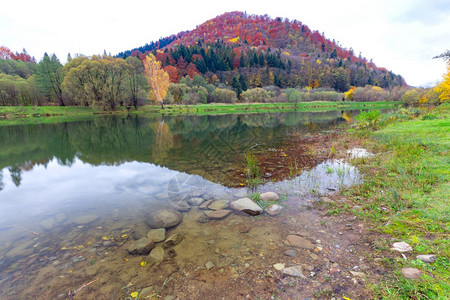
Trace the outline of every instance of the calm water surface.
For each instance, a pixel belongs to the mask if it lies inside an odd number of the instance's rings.
[[[45,297],[56,297],[94,278],[99,280],[97,292],[118,299],[134,289],[129,286],[123,294],[117,293],[136,278],[136,273],[125,275],[118,262],[136,260],[135,268],[143,258],[139,257],[130,258],[125,249],[132,239],[141,238],[149,229],[144,221],[152,211],[186,202],[190,197],[199,196],[206,200],[233,200],[247,195],[246,189],[231,188],[230,183],[237,170],[242,169],[243,154],[254,147],[275,148],[293,131],[303,134],[324,130],[337,124],[349,121],[356,111],[334,111],[317,113],[290,113],[243,115],[175,117],[100,117],[87,121],[66,123],[0,127],[0,292],[7,297],[33,295],[33,291],[40,290]],[[359,180],[358,176],[345,177],[347,173],[354,175],[356,171],[347,165],[339,162],[326,162],[292,180],[264,185],[260,190],[291,191],[302,195],[313,190],[325,193],[327,189],[334,190],[341,184],[349,185]],[[199,230],[198,216],[201,212],[195,207],[187,214],[185,206],[183,224],[178,226],[187,238],[198,232],[197,241],[212,239],[206,228]],[[222,226],[232,226],[242,221],[243,216],[232,216]],[[194,259],[186,253],[186,257],[178,253],[178,265],[185,265]],[[116,262],[110,271],[101,273],[100,262]],[[230,238],[229,247],[239,244]],[[29,278],[30,271],[37,275]],[[333,167],[337,172],[330,172]]]

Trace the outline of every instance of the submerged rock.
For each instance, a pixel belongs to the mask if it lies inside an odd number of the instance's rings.
[[[178,211],[171,209],[162,209],[156,211],[151,214],[150,215],[146,221],[147,224],[152,228],[170,228],[175,226],[179,224],[182,220],[182,216]]]
[[[285,243],[290,246],[296,247],[299,248],[307,249],[311,250],[314,249],[314,245],[308,240],[302,237],[295,235],[288,235]]]
[[[199,209],[204,209],[202,210],[208,209],[208,207],[212,202],[212,200],[208,200],[204,202],[200,205],[199,204]]]
[[[150,264],[160,264],[164,259],[164,250],[162,246],[157,246],[152,250],[146,259],[147,263]]]
[[[49,230],[53,228],[56,222],[57,221],[53,218],[49,218],[45,220],[40,223],[40,224],[44,229]]]
[[[283,207],[277,204],[273,204],[271,205],[265,209],[265,211],[268,215],[273,216],[275,216],[281,213],[283,208]]]
[[[77,217],[74,219],[74,223],[78,225],[85,225],[93,222],[97,220],[99,217],[95,215],[85,215]]]
[[[188,203],[193,206],[198,206],[202,204],[205,200],[203,198],[197,197],[193,197],[188,200]]]
[[[279,199],[279,195],[273,192],[266,192],[261,194],[260,195],[260,199],[263,201],[278,201]]]
[[[299,265],[295,266],[282,269],[281,271],[284,275],[297,278],[301,278],[306,279],[306,275],[305,277],[302,273],[302,267]]]
[[[183,241],[185,237],[179,233],[176,233],[172,235],[164,242],[163,247],[166,248],[172,247],[178,244],[182,241]]]
[[[155,246],[156,245],[155,241],[149,238],[145,237],[135,241],[131,242],[128,247],[127,249],[130,254],[146,254],[150,252]]]
[[[288,249],[290,250],[287,250],[283,253],[287,256],[292,257],[296,257],[297,253],[297,251],[293,249]]]
[[[231,202],[230,207],[235,210],[238,211],[245,212],[252,215],[256,215],[261,213],[262,211],[261,207],[258,206],[255,202],[248,198],[241,198],[241,199]]]
[[[132,235],[133,239],[137,240],[141,238],[146,236],[149,230],[149,229],[148,225],[144,222],[140,222],[133,226],[133,230]]]
[[[214,201],[210,204],[208,206],[209,209],[214,210],[222,210],[227,207],[228,207],[229,201],[227,200],[217,200],[215,201]]]
[[[219,220],[224,218],[230,214],[232,212],[229,210],[222,209],[222,210],[213,211],[209,211],[205,212],[206,215],[209,219],[214,220]]]
[[[209,220],[208,216],[204,214],[203,214],[196,220],[200,223],[207,223]]]
[[[164,228],[160,228],[158,229],[153,229],[149,231],[148,232],[146,236],[155,242],[160,242],[165,240],[166,235],[166,231]]]
[[[170,207],[180,212],[186,212],[190,210],[191,209],[190,204],[189,206],[186,202],[182,202],[180,201],[176,203],[171,202]]]
[[[240,189],[236,192],[235,192],[233,196],[237,198],[242,198],[247,196],[247,192],[245,188],[242,188]]]

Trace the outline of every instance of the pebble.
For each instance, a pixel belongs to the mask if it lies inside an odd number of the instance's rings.
[[[266,192],[261,194],[260,195],[260,199],[263,201],[278,201],[279,199],[279,195],[273,192]]]
[[[296,257],[297,253],[297,251],[293,249],[288,249],[290,250],[287,250],[283,253],[287,256],[292,257]]]
[[[273,266],[275,269],[280,271],[281,270],[285,268],[285,265],[282,263],[276,263],[278,264],[274,264]]]
[[[207,215],[203,214],[196,220],[200,223],[205,223],[209,221],[209,219]]]
[[[230,203],[230,207],[235,210],[245,212],[251,215],[255,215],[259,214],[263,211],[262,210],[255,202],[248,198],[241,198],[241,199],[234,201]]]
[[[286,268],[285,268],[281,270],[282,274],[286,275],[287,276],[298,278],[307,278],[302,274],[302,270],[300,265],[295,266]]]
[[[312,253],[311,252],[310,256],[313,260],[317,260],[318,258],[318,256],[316,254]]]
[[[410,245],[403,241],[402,242],[398,242],[394,243],[393,244],[391,249],[396,251],[403,252],[412,251],[413,249]]]
[[[436,255],[432,255],[430,254],[428,255],[418,255],[417,254],[416,259],[418,259],[422,261],[428,263],[433,263],[436,259]]]
[[[229,202],[226,200],[218,200],[214,201],[210,204],[209,204],[208,208],[216,211],[225,209],[228,205]]]
[[[285,243],[288,245],[299,248],[314,250],[314,245],[308,240],[302,237],[295,235],[288,235]]]
[[[413,279],[413,280],[417,279],[421,276],[422,272],[419,270],[415,268],[402,268],[401,272],[404,277],[409,279]]]
[[[205,265],[205,266],[208,270],[214,268],[215,266],[215,265],[212,261],[208,261]]]

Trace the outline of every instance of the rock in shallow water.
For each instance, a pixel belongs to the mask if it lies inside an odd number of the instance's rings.
[[[209,219],[214,220],[219,220],[224,218],[230,214],[231,212],[232,211],[228,210],[222,209],[224,210],[210,211],[205,212],[206,215]]]
[[[302,274],[302,269],[300,265],[298,265],[296,266],[290,267],[282,269],[281,271],[284,275],[293,277],[297,278],[301,278],[305,279],[307,277]]]
[[[200,205],[199,204],[199,209],[204,209],[202,210],[208,209],[208,207],[212,202],[212,200],[208,200],[204,202]]]
[[[262,211],[261,207],[258,206],[255,202],[248,198],[241,198],[241,199],[231,202],[230,207],[235,210],[248,213],[248,214],[255,215],[260,214]]]
[[[265,209],[265,212],[271,216],[275,216],[281,213],[283,208],[283,207],[277,204],[273,204],[271,205]]]
[[[127,249],[130,254],[146,254],[150,252],[155,246],[156,243],[151,239],[150,239],[146,237],[140,239],[129,244],[128,248]]]
[[[302,237],[295,235],[288,235],[286,240],[286,244],[290,246],[297,247],[297,248],[310,249],[310,250],[314,249],[314,245],[308,240]]]
[[[160,242],[165,240],[166,232],[167,231],[163,228],[158,228],[160,229],[153,229],[149,231],[148,232],[146,236],[150,239],[154,241],[156,244],[156,242]]]
[[[151,228],[168,228],[173,227],[179,224],[182,220],[182,216],[178,211],[170,209],[161,209],[151,213],[146,222]]]
[[[150,264],[157,264],[161,263],[164,259],[164,251],[163,247],[159,246],[157,246],[152,250],[146,259],[147,263]]]
[[[197,197],[193,197],[188,200],[188,203],[193,206],[198,206],[202,204],[205,200],[203,198]]]
[[[226,208],[228,206],[229,202],[228,200],[218,200],[214,201],[210,204],[208,206],[209,209],[219,211],[217,210],[222,210]]]
[[[172,235],[164,242],[164,243],[163,247],[166,248],[172,247],[178,244],[182,241],[183,241],[185,237],[182,234],[176,233]]]
[[[279,196],[276,193],[272,192],[266,192],[261,194],[260,195],[260,199],[263,201],[277,201],[279,200]]]
[[[290,250],[286,250],[284,253],[285,255],[291,257],[295,257],[297,255],[297,251],[293,249],[289,249]]]
[[[95,215],[83,215],[85,216],[80,216],[74,219],[74,223],[78,225],[85,225],[93,222],[97,220],[99,217]]]

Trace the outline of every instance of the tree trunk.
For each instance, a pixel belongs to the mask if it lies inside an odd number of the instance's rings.
[[[164,109],[163,102],[164,101],[160,101],[161,107],[161,109]]]

